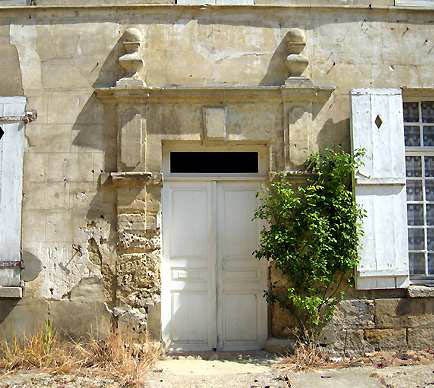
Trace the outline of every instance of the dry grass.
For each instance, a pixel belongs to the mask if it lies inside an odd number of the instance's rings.
[[[113,334],[102,340],[90,339],[86,341],[78,342],[61,340],[48,320],[42,329],[37,333],[20,341],[15,339],[10,343],[4,342],[0,344],[0,371],[7,374],[17,370],[24,370],[37,369],[57,374],[63,374],[72,373],[86,375],[90,374],[108,376],[127,386],[137,386],[143,383],[143,379],[147,371],[159,357],[161,353],[160,345],[147,339],[139,343],[130,337]]]
[[[434,360],[434,349],[418,350],[381,351],[366,353],[360,357],[331,357],[327,351],[315,344],[310,344],[298,343],[295,348],[294,353],[284,358],[280,365],[283,368],[295,371],[303,371],[313,369],[321,369],[342,368],[360,366],[372,366],[376,368],[382,368],[392,366],[402,366],[423,364],[432,363]]]
[[[307,344],[300,342],[295,346],[294,353],[286,357],[282,360],[281,365],[286,368],[296,371],[302,371],[311,369],[316,368],[327,368],[331,366],[332,362],[329,357],[327,353],[317,345],[311,343]]]

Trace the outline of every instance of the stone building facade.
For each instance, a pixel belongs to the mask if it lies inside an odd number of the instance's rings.
[[[298,172],[309,154],[330,145],[340,145],[350,151],[351,89],[401,89],[404,101],[434,101],[434,13],[429,1],[358,0],[354,1],[256,1],[249,4],[176,4],[172,1],[73,1],[39,0],[35,2],[0,1],[0,97],[26,97],[26,111],[35,110],[38,118],[21,126],[24,132],[23,147],[20,259],[13,276],[0,276],[0,333],[4,338],[34,332],[49,318],[62,333],[75,336],[90,334],[104,337],[113,327],[161,337],[169,298],[162,297],[161,278],[167,279],[169,269],[161,265],[164,242],[164,191],[171,173],[165,159],[171,149],[179,151],[257,151],[262,164],[255,176],[266,177],[273,171]],[[323,342],[339,350],[366,351],[381,348],[422,348],[434,345],[434,294],[428,286],[429,276],[417,284],[376,287],[354,290],[341,305],[332,324],[325,330]],[[268,308],[263,329],[267,338],[286,338],[292,319],[277,308]],[[11,271],[11,258],[0,257],[4,262],[0,271]],[[195,219],[186,215],[184,228],[193,230]],[[196,274],[177,269],[178,281]],[[0,120],[5,132],[16,127]]]

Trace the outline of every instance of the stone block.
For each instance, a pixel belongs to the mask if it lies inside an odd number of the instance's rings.
[[[93,182],[71,182],[69,194],[70,194],[70,208],[77,210],[83,210],[85,214],[93,204],[99,193],[97,191],[97,184]]]
[[[69,152],[71,147],[71,125],[40,125],[37,121],[26,126],[26,132],[28,144],[28,152],[53,152],[54,149],[57,152]]]
[[[42,210],[30,210],[24,209],[22,216],[22,238],[23,242],[40,242],[46,240],[46,212]]]
[[[11,339],[15,337],[20,338],[32,335],[42,328],[44,323],[48,318],[48,301],[42,299],[30,298],[25,298],[18,301],[14,299],[6,300],[0,300],[0,332],[2,338],[9,338]]]
[[[87,278],[83,278],[79,283],[79,284],[72,288],[69,294],[69,299],[74,302],[81,302],[85,303],[90,301],[95,302],[99,302],[103,303],[105,300],[103,287],[104,287],[103,283],[101,278],[96,277],[91,277]]]
[[[72,225],[71,212],[68,210],[63,210],[61,211],[57,211],[51,212],[46,215],[46,225],[45,229],[46,233],[46,242],[67,242],[72,241]]]
[[[408,298],[395,298],[391,299],[375,299],[375,318],[377,326],[381,328],[420,327],[434,325],[434,298],[420,298],[416,299]]]
[[[367,342],[375,347],[375,349],[395,349],[404,348],[407,346],[406,333],[406,329],[402,328],[403,329],[367,329],[364,331],[364,335]]]
[[[0,286],[0,299],[3,298],[21,299],[23,295],[23,292],[22,287],[14,287]]]
[[[271,326],[272,324],[271,330],[272,336],[277,337],[288,337],[292,332],[296,322],[289,312],[275,304],[271,306]]]
[[[120,159],[119,170],[122,171],[134,169],[138,165],[144,160],[145,127],[145,124],[140,114],[128,111],[123,113],[121,117],[119,140],[120,150]]]
[[[338,353],[343,353],[346,355],[360,355],[366,352],[373,351],[374,349],[373,345],[366,341],[363,329],[352,330],[340,329],[336,329],[334,341],[330,343],[325,343],[331,351],[334,351]]]
[[[47,95],[43,94],[38,91],[33,95],[30,91],[27,94],[27,108],[29,109],[36,110],[38,115],[37,119],[37,123],[40,124],[46,124],[47,122]]]
[[[269,338],[266,342],[264,346],[264,350],[271,353],[284,354],[292,353],[294,350],[295,345],[296,341],[294,339],[276,338]]]
[[[429,297],[434,298],[434,287],[420,286],[412,285],[407,289],[408,295],[411,298],[425,298]]]
[[[118,215],[118,230],[121,231],[146,231],[146,216],[144,212],[141,213],[123,214]]]
[[[408,328],[408,346],[413,349],[424,349],[428,348],[432,349],[434,346],[434,325],[430,327],[420,328]]]
[[[89,295],[87,301],[77,301],[63,300],[50,302],[50,319],[58,332],[67,337],[79,338],[83,337],[102,338],[108,335],[111,329],[111,315],[104,302],[93,301]]]
[[[204,125],[204,130],[205,138],[209,140],[213,140],[224,139],[226,136],[226,111],[225,107],[203,107]]]
[[[404,313],[403,315],[404,310],[408,310],[409,313],[409,308],[401,307],[406,303],[405,299],[395,298],[390,299],[375,299],[375,319],[377,327],[382,328],[395,328],[406,327],[408,324],[408,315]]]
[[[117,141],[115,136],[108,132],[106,127],[102,124],[74,124],[71,131],[71,152],[94,152],[98,150],[106,149],[108,147],[117,145]],[[112,156],[116,158],[116,151]]]
[[[48,163],[49,167],[47,177],[48,182],[62,182],[66,181],[71,182],[93,182],[96,176],[99,176],[99,171],[95,172],[94,161],[94,153],[88,152],[82,152],[78,153],[53,153],[48,155]]]
[[[88,88],[91,86],[88,80],[83,75],[79,68],[75,67],[74,58],[56,58],[41,62],[41,68],[42,82],[45,88],[50,89],[67,89],[71,90],[76,89],[83,89]],[[70,40],[70,37],[65,37],[65,41]],[[68,73],[68,77],[64,75]]]
[[[52,93],[48,98],[48,123],[57,125],[62,124],[103,124],[103,109],[101,104],[95,99],[91,97],[93,90],[88,93],[76,94],[61,92]],[[71,140],[71,136],[69,136],[69,141]]]
[[[82,152],[78,153],[73,153],[69,154],[66,164],[66,179],[71,182],[93,182],[96,176],[99,176],[99,172],[95,173],[93,155],[93,153],[89,152]]]
[[[24,155],[24,169],[25,179],[30,182],[44,182],[47,180],[48,166],[48,154],[46,153],[26,152]]]
[[[335,312],[332,322],[334,326],[348,329],[367,328],[375,326],[374,317],[374,302],[371,300],[359,299],[352,299],[350,300],[345,300],[341,301]]]
[[[306,159],[309,152],[309,137],[305,135],[306,131],[310,131],[312,124],[312,103],[308,103],[307,106],[299,104],[300,105],[292,105],[288,107],[288,124],[286,144],[288,151],[287,156],[287,167],[291,167],[288,163],[289,159],[294,166],[300,166]]]
[[[23,208],[26,209],[41,209],[39,210],[65,209],[69,207],[69,185],[67,182],[57,183],[32,183],[24,181],[23,196]]]
[[[156,340],[160,340],[161,336],[161,305],[162,304],[158,303],[148,308],[148,314],[147,321],[148,331],[151,337]]]

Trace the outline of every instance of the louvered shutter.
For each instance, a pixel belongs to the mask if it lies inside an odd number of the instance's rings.
[[[8,124],[3,124],[0,122],[1,131],[0,148],[0,287],[15,287],[20,286],[21,238],[21,215],[22,193],[23,157],[24,147],[24,124],[20,122]],[[21,116],[25,114],[26,101],[26,97],[0,97],[0,116]]]
[[[362,289],[404,288],[408,286],[409,278],[406,203],[405,178],[405,152],[401,89],[356,89],[351,91],[351,117],[352,149],[364,148],[366,152],[364,167],[360,168],[355,178],[355,187],[356,201],[367,211],[367,216],[364,220],[364,236],[361,248],[361,261],[357,270],[356,287]]]

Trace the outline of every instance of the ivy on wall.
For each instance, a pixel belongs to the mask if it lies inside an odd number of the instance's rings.
[[[324,326],[331,318],[338,302],[342,299],[345,289],[351,285],[353,272],[359,261],[358,248],[362,234],[361,222],[365,213],[355,202],[351,186],[353,174],[360,165],[363,154],[362,150],[357,151],[352,155],[340,150],[327,149],[309,157],[305,165],[308,175],[304,184],[296,186],[289,181],[285,173],[275,175],[264,192],[260,194],[262,201],[255,214],[255,218],[267,221],[261,233],[259,246],[254,253],[257,258],[269,260],[282,274],[286,282],[285,288],[273,285],[266,295],[269,302],[278,304],[296,318],[297,326],[297,336],[304,341],[316,340]]]

